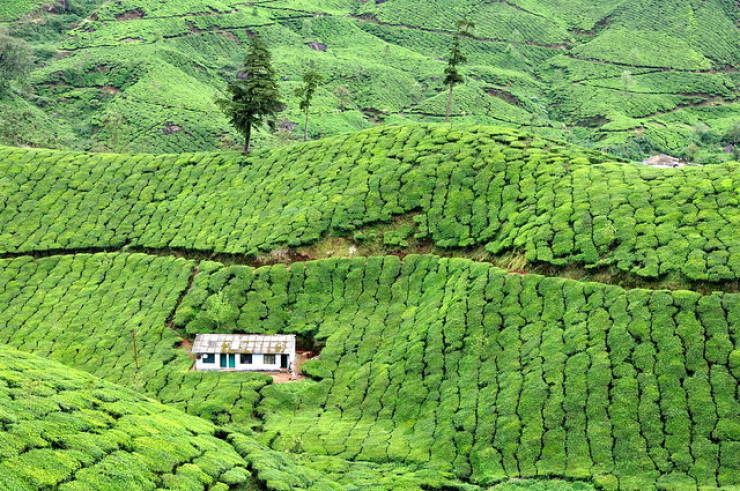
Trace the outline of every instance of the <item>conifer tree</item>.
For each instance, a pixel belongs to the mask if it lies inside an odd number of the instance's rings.
[[[454,35],[448,59],[448,64],[445,71],[444,85],[448,86],[448,97],[446,110],[445,121],[449,120],[453,102],[453,88],[464,81],[464,77],[458,70],[459,65],[466,62],[467,58],[463,54],[461,48],[461,41],[463,37],[473,37],[472,31],[475,27],[474,23],[466,19],[462,19],[457,21],[457,31]]]
[[[300,99],[300,108],[304,113],[304,136],[303,140],[307,142],[308,132],[308,125],[310,106],[315,92],[319,84],[323,81],[323,77],[315,70],[311,68],[303,75],[303,85],[296,90],[295,93]]]
[[[244,154],[249,155],[252,129],[267,124],[272,130],[276,129],[275,115],[286,107],[281,100],[276,80],[276,75],[271,63],[271,55],[265,42],[259,35],[255,35],[250,41],[250,47],[242,68],[237,74],[236,79],[230,82],[227,89],[230,97],[217,100],[217,103],[233,125],[244,137]]]

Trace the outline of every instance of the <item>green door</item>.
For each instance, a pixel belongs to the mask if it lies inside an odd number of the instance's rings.
[[[219,359],[219,364],[221,368],[226,368],[227,366],[227,355],[225,354],[221,354],[219,355],[220,361]]]
[[[235,365],[236,355],[232,353],[228,355],[228,367],[231,368],[235,368]]]

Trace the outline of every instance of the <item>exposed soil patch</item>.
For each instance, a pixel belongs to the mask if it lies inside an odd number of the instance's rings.
[[[485,88],[488,95],[500,98],[510,104],[520,106],[522,105],[520,100],[512,94],[503,90],[495,88]]]
[[[361,110],[369,120],[374,123],[381,123],[385,121],[385,114],[381,111],[377,109],[373,108],[364,108]]]
[[[577,126],[593,127],[597,127],[602,126],[609,122],[609,120],[603,116],[593,116],[595,117],[587,118],[577,122]]]
[[[140,8],[130,10],[122,13],[115,16],[117,20],[122,21],[126,21],[140,19],[144,17],[144,11]]]
[[[190,32],[195,33],[201,33],[206,31],[195,26],[196,25],[192,22],[187,22],[187,26],[188,26]]]
[[[307,43],[307,44],[310,48],[315,50],[318,51],[323,52],[327,51],[327,45],[323,43],[317,42],[309,42],[311,43]]]
[[[611,20],[611,16],[607,16],[599,21],[594,25],[592,29],[586,30],[574,29],[572,32],[579,36],[589,37],[593,37],[601,31],[607,26],[608,26]]]
[[[294,366],[295,373],[293,374],[286,372],[268,372],[266,373],[272,377],[274,383],[286,383],[309,378],[302,374],[301,366],[310,359],[315,357],[313,352],[309,351],[297,351],[296,354],[295,368]]]
[[[66,13],[69,9],[69,4],[68,0],[59,0],[59,1],[52,3],[46,5],[47,12],[54,14],[61,14]]]
[[[113,86],[107,85],[98,88],[103,93],[110,95],[116,95],[120,93],[122,91],[118,88]]]
[[[223,36],[239,45],[243,44],[241,40],[233,33],[229,31],[219,31],[218,33]]]
[[[182,127],[178,126],[171,122],[167,122],[164,125],[163,129],[162,127],[162,133],[166,135],[169,135],[182,131]]]

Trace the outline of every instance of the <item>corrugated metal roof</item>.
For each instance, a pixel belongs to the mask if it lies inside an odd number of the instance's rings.
[[[191,350],[194,353],[241,353],[270,354],[291,353],[295,351],[295,335],[269,335],[237,334],[197,334]]]

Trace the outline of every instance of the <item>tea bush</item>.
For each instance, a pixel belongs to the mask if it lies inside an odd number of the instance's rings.
[[[191,416],[142,396],[133,391],[110,383],[64,365],[0,345],[0,488],[19,491],[45,489],[67,491],[128,489],[139,490],[160,488],[173,489],[253,489],[254,481],[247,468],[248,464],[228,442],[217,436],[217,428],[210,422]]]
[[[310,244],[327,235],[347,234],[373,222],[388,222],[395,216],[415,212],[416,237],[446,248],[484,246],[489,252],[521,251],[529,261],[555,265],[610,266],[648,279],[670,275],[711,282],[737,280],[740,270],[740,241],[734,231],[739,222],[737,194],[740,167],[734,163],[697,168],[663,169],[606,162],[607,156],[506,129],[489,127],[400,126],[373,129],[350,135],[257,154],[247,159],[233,153],[156,156],[94,155],[37,150],[1,149],[0,251],[13,253],[62,249],[138,247],[253,255],[280,248]]]
[[[235,266],[206,268],[197,276],[174,321],[189,332],[292,332],[323,345],[320,358],[306,363],[303,371],[317,380],[292,386],[272,385],[263,389],[259,409],[265,420],[264,437],[276,451],[296,451],[351,460],[427,465],[478,484],[492,484],[510,477],[563,476],[573,479],[590,479],[607,489],[695,486],[735,486],[740,484],[737,463],[740,405],[734,393],[740,371],[736,330],[740,320],[740,295],[639,290],[542,276],[509,274],[488,265],[466,260],[411,255],[402,260],[394,256],[328,260],[258,268]],[[228,316],[219,317],[209,302],[216,295],[230,307]]]
[[[664,128],[676,136],[700,123],[725,130],[737,119],[735,66],[740,62],[734,3],[728,0],[686,1],[655,1],[603,4],[581,1],[525,0],[498,2],[428,0],[422,4],[406,0],[379,2],[296,0],[245,2],[233,0],[194,0],[167,2],[146,0],[50,2],[6,0],[0,8],[0,24],[35,44],[45,59],[31,75],[26,101],[73,137],[53,140],[29,131],[23,143],[98,151],[163,153],[233,148],[238,136],[212,104],[214,96],[237,70],[251,33],[259,31],[271,44],[283,94],[291,94],[309,61],[329,77],[317,94],[312,137],[342,134],[382,123],[439,122],[445,110],[439,99],[445,59],[455,22],[464,16],[475,22],[477,39],[464,40],[466,93],[452,113],[456,123],[499,124],[529,128],[539,134],[603,149],[621,149],[617,143],[636,136],[634,130],[607,126],[628,116],[637,119],[634,128]],[[280,118],[284,128],[277,137],[261,131],[256,135],[258,146],[283,145],[302,134],[302,114],[291,99]],[[662,147],[660,138],[648,138],[644,146],[620,156],[643,159],[655,152],[678,154],[694,141],[676,137],[677,145]],[[721,145],[699,142],[701,161],[714,163],[728,159]],[[100,84],[107,67],[138,74],[123,86]],[[96,58],[98,76],[66,79],[67,71]],[[494,70],[520,82],[515,84],[489,75]],[[14,111],[0,104],[0,120]],[[623,84],[623,73],[635,77],[634,84]],[[701,118],[683,108],[703,110]],[[202,96],[207,96],[210,106],[203,109]],[[0,137],[1,142],[15,144],[15,139]],[[649,83],[638,80],[638,74],[650,77]],[[685,86],[676,81],[685,76]]]
[[[270,380],[262,375],[222,374],[191,372],[192,360],[185,349],[179,347],[183,339],[167,325],[167,320],[174,312],[179,297],[186,289],[195,264],[186,260],[134,254],[79,254],[66,256],[56,256],[34,260],[28,257],[0,261],[0,304],[4,305],[0,319],[0,343],[49,358],[152,395],[162,402],[219,423],[230,422],[248,424],[253,422],[253,407],[259,397],[257,392]]]
[[[607,488],[737,485],[737,426],[740,408],[734,394],[739,372],[736,326],[740,325],[740,295],[734,293],[703,295],[688,291],[635,290],[552,277],[511,274],[481,262],[420,255],[321,260],[257,268],[117,252],[0,260],[0,300],[6,306],[0,322],[0,342],[80,368],[150,394],[180,409],[228,427],[229,440],[269,489],[303,489],[322,483],[339,487],[360,481],[375,486],[402,482],[407,489],[471,484],[492,485],[514,478],[561,476]],[[191,362],[177,332],[188,338],[199,332],[296,333],[302,343],[321,347],[321,355],[302,367],[313,379],[275,386],[258,374],[188,372]],[[129,330],[136,329],[140,364],[137,369]]]

